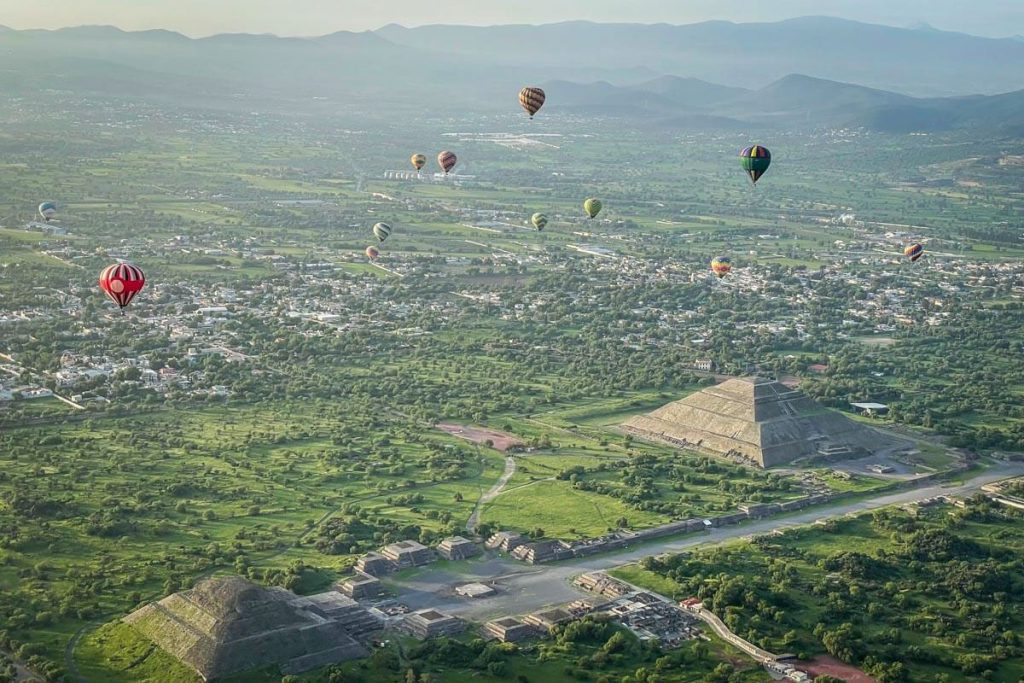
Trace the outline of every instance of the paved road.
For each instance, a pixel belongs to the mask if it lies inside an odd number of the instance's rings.
[[[739,525],[713,529],[709,532],[654,541],[621,551],[547,565],[530,566],[492,554],[481,559],[456,564],[453,570],[441,565],[422,569],[405,578],[384,580],[388,585],[399,593],[399,600],[414,609],[437,608],[476,621],[512,614],[524,614],[546,606],[568,602],[581,596],[570,583],[573,577],[584,572],[610,569],[637,561],[647,556],[681,551],[743,537],[811,523],[819,519],[836,517],[920,500],[944,494],[961,496],[972,493],[989,482],[1024,474],[1024,464],[998,465],[976,474],[963,485],[939,484],[865,499],[818,506],[785,517],[755,520]],[[470,581],[490,583],[500,589],[494,597],[475,600],[460,598],[453,593],[454,586]]]

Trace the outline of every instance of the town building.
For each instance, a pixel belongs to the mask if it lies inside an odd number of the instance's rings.
[[[859,402],[849,404],[863,414],[869,416],[880,415],[884,415],[888,413],[889,407],[885,404],[873,402]]]

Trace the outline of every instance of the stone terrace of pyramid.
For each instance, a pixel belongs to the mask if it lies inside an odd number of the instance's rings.
[[[633,417],[623,425],[624,429],[645,438],[698,448],[722,455],[738,455],[765,467],[786,463],[802,457],[823,456],[834,458],[855,457],[899,445],[897,440],[851,420],[840,413],[827,409],[800,392],[775,381],[756,377],[729,380],[690,395],[647,414]]]
[[[371,615],[341,594],[325,595],[323,599],[301,598],[282,588],[261,588],[240,577],[229,577],[203,580],[193,589],[174,594],[139,609],[123,619],[170,654],[195,670],[207,681],[233,673],[278,664],[284,673],[296,673],[343,660],[367,656],[367,650],[352,637],[367,628],[366,617],[375,622]]]

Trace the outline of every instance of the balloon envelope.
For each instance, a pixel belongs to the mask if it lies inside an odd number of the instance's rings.
[[[711,268],[714,274],[720,279],[726,276],[731,270],[731,259],[726,256],[720,256],[714,258],[711,262]]]
[[[56,204],[51,201],[40,203],[38,210],[39,214],[47,221],[51,220],[55,216],[57,209]]]
[[[596,198],[588,198],[584,203],[584,208],[585,212],[591,219],[597,216],[603,208],[602,202]]]
[[[923,245],[919,243],[915,243],[904,248],[904,255],[908,257],[913,262],[915,262],[923,256],[924,250]]]
[[[373,246],[370,246],[366,248],[365,252],[367,256],[371,261],[376,261],[380,254],[380,250]]]
[[[411,163],[417,171],[420,171],[425,165],[427,161],[427,157],[423,154],[416,153],[418,154],[413,154],[410,158]]]
[[[443,151],[438,154],[437,160],[439,165],[446,175],[454,168],[457,163],[457,157],[452,151]]]
[[[128,306],[145,284],[145,278],[143,272],[136,266],[126,263],[118,263],[107,267],[101,273],[99,279],[99,285],[109,298],[117,304],[122,310]]]
[[[388,223],[378,222],[373,226],[372,230],[379,242],[383,242],[389,237],[392,232],[392,228]]]
[[[534,213],[531,218],[531,222],[538,231],[542,231],[548,223],[548,219],[546,215],[542,213]]]
[[[529,113],[531,120],[544,104],[546,97],[544,91],[538,87],[524,87],[519,94],[519,99],[520,105]]]
[[[760,145],[753,145],[742,150],[740,154],[741,166],[755,184],[768,169],[771,163],[771,154],[768,149]]]

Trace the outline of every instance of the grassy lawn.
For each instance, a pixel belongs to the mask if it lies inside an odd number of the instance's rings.
[[[587,536],[599,536],[614,528],[619,517],[625,517],[633,528],[643,528],[668,522],[668,517],[635,510],[612,498],[588,492],[573,490],[568,481],[539,481],[504,493],[485,505],[480,520],[496,524],[504,528],[529,531],[539,528],[544,529],[545,535],[556,538],[572,538],[578,535]]]
[[[652,591],[673,599],[679,600],[685,597],[681,588],[676,582],[669,578],[644,569],[638,564],[631,564],[610,570],[607,574],[644,589]]]
[[[202,679],[196,672],[182,664],[172,656],[166,653],[130,626],[117,621],[106,624],[84,636],[75,651],[75,660],[83,677],[88,680],[109,683],[200,683]]]

